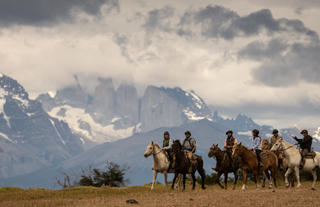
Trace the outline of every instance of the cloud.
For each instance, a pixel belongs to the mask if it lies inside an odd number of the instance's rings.
[[[295,44],[291,46],[289,51],[284,55],[280,55],[277,57],[271,58],[262,63],[262,65],[253,71],[253,76],[263,83],[270,86],[281,87],[286,87],[294,85],[297,85],[302,82],[307,82],[315,84],[319,84],[320,76],[320,45],[309,45]]]
[[[275,19],[269,9],[264,9],[242,16],[232,10],[219,6],[211,6],[194,11],[187,11],[184,16],[182,16],[179,26],[193,26],[191,24],[200,25],[201,35],[210,38],[222,38],[227,40],[231,40],[237,37],[247,37],[261,34],[265,31],[269,34],[290,31],[306,35],[311,39],[318,40],[317,33],[307,28],[306,28],[302,22],[298,20],[290,20],[285,18]],[[183,34],[183,28],[179,28],[180,34]]]
[[[157,29],[164,31],[169,32],[171,31],[170,26],[170,19],[174,14],[174,9],[170,7],[165,7],[160,9],[156,9],[149,11],[145,22],[142,26],[142,27],[146,29],[147,32],[152,32],[156,30]]]
[[[25,1],[15,0],[0,0],[0,26],[7,27],[13,25],[20,25],[43,26],[50,26],[60,22],[69,22],[73,20],[72,12],[75,10],[84,12],[89,15],[97,16],[100,14],[100,10],[102,6],[107,5],[107,10],[114,9],[119,7],[118,0],[89,0],[91,1],[83,0],[29,0]]]

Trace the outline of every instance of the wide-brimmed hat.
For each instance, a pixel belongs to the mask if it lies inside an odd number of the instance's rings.
[[[233,131],[232,130],[228,130],[226,133],[227,136],[228,134],[229,133],[233,134]]]

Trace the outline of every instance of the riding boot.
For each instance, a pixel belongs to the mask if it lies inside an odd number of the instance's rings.
[[[303,168],[304,158],[302,157],[299,165],[299,169],[302,170]]]

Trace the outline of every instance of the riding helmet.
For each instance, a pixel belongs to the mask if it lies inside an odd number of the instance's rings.
[[[232,130],[228,130],[226,133],[227,136],[228,134],[229,133],[233,134],[233,131]]]
[[[187,134],[191,136],[191,132],[190,131],[186,131],[185,134],[186,136]]]
[[[274,129],[272,133],[273,134],[277,134],[279,131],[276,129]]]
[[[164,135],[170,135],[168,131],[166,131],[165,130]]]

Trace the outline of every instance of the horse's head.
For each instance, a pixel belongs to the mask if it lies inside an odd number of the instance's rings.
[[[232,157],[236,158],[237,157],[241,156],[243,153],[245,149],[245,147],[240,143],[241,144],[237,144],[233,146],[232,155]]]
[[[214,143],[210,148],[210,150],[208,154],[209,159],[210,158],[217,155],[220,151],[221,153],[220,147],[219,149],[218,144],[214,145]]]
[[[146,156],[146,158],[150,156],[152,154],[153,154],[154,149],[154,145],[153,141],[151,142],[150,142],[146,148],[144,155],[145,158]]]
[[[182,146],[179,140],[175,140],[172,145],[172,161],[171,165],[173,169],[176,169],[177,167],[177,163],[178,165],[179,161],[177,157],[177,154],[181,152],[182,150]]]
[[[271,151],[275,151],[274,152],[279,150],[282,149],[282,140],[278,139],[280,140],[277,140],[275,144],[272,146]]]
[[[182,150],[182,146],[179,140],[175,140],[172,145],[172,151],[173,153],[180,152]]]
[[[261,149],[265,150],[269,150],[270,148],[270,144],[268,140],[269,139],[262,139],[260,147],[261,147]]]

